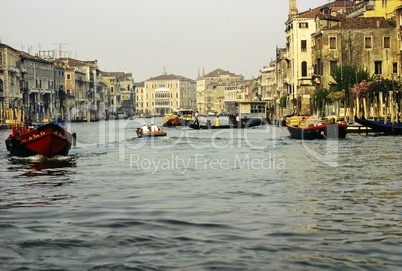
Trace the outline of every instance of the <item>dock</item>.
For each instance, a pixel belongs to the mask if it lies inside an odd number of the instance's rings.
[[[372,129],[370,128],[357,123],[351,123],[347,125],[349,126],[348,127],[346,131],[348,133],[366,133],[372,132]]]

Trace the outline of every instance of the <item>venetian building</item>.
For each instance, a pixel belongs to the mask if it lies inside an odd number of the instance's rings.
[[[1,121],[4,122],[5,114],[6,110],[15,108],[19,108],[23,106],[23,101],[22,96],[20,90],[20,81],[21,77],[20,70],[17,65],[20,65],[19,55],[19,51],[14,49],[8,45],[0,43],[0,103]]]
[[[221,113],[225,111],[225,88],[228,89],[228,87],[237,87],[238,82],[243,81],[245,77],[218,68],[212,71],[197,78],[197,108],[201,114],[217,114]]]
[[[181,108],[196,110],[196,83],[194,80],[177,75],[172,74],[168,75],[165,71],[162,75],[150,78],[144,82],[144,101],[140,101],[144,103],[144,114],[161,115],[173,113],[173,111]]]
[[[348,17],[383,17],[388,18],[393,17],[394,11],[399,8],[402,4],[402,0],[355,0],[354,3],[353,9],[348,15]]]
[[[267,106],[270,112],[271,113],[275,112],[278,108],[280,92],[277,83],[277,65],[276,61],[271,61],[269,66],[262,67],[259,71],[259,76],[257,81],[258,83],[258,87],[260,96],[260,99],[267,102]]]
[[[36,55],[34,56],[21,51],[19,53],[19,63],[21,74],[20,82],[20,87],[23,98],[23,106],[25,114],[30,114],[33,119],[40,121],[47,119],[49,120],[54,118],[59,117],[60,109],[57,103],[57,91],[63,83],[60,77],[63,73],[57,73],[55,68],[53,62],[41,58]]]
[[[287,97],[288,93],[287,92],[287,85],[285,82],[285,78],[287,77],[287,73],[288,63],[286,57],[286,48],[276,48],[276,54],[275,73],[277,92],[280,100],[283,97]],[[284,108],[280,108],[281,112],[277,112],[281,115],[288,115],[292,113],[291,110],[285,108],[290,108],[290,106],[286,106],[286,104],[285,103]],[[286,102],[290,102],[289,99],[285,99]]]
[[[393,79],[397,76],[398,70],[397,66],[399,49],[397,43],[392,41],[392,37],[396,36],[395,22],[381,17],[340,18],[325,16],[317,16],[317,31],[314,36],[315,42],[314,58],[318,81],[319,85],[324,88],[335,83],[332,77],[334,70],[338,67],[346,65],[352,66],[357,65],[367,69],[369,73],[378,76],[376,78]]]
[[[233,114],[237,113],[237,102],[243,102],[256,100],[257,96],[255,96],[254,89],[258,89],[258,85],[257,81],[253,79],[245,80],[234,82],[234,83],[224,87],[224,109],[219,113],[224,113]],[[258,93],[258,91],[255,92]]]
[[[66,113],[69,120],[76,121],[90,120],[93,121],[98,119],[98,112],[103,106],[103,85],[102,87],[100,72],[98,68],[97,60],[91,61],[83,61],[71,58],[59,58],[54,60],[54,65],[59,68],[64,69],[65,78],[64,87]]]
[[[302,12],[298,12],[296,6],[296,0],[289,0],[289,15],[288,19],[285,23],[286,41],[286,53],[285,57],[288,63],[286,74],[284,80],[287,85],[288,104],[294,105],[294,113],[303,115],[310,114],[310,101],[315,92],[315,84],[313,80],[312,48],[313,44],[311,35],[316,32],[315,18],[323,8],[330,7],[332,12],[341,13],[346,13],[347,8],[353,4],[348,0],[337,0],[322,6]]]
[[[136,96],[135,94],[136,106],[136,113],[141,115],[145,113],[146,104],[145,93],[145,82],[143,81],[144,82],[135,83],[134,85]]]
[[[41,121],[44,119],[52,119],[60,116],[60,109],[61,105],[59,101],[58,91],[64,84],[62,79],[63,73],[56,69],[51,61],[41,58],[37,55],[33,56],[25,52],[16,50],[4,44],[0,44],[0,97],[1,101],[0,108],[5,109],[15,109],[14,111],[24,112],[24,114],[29,114],[35,121]],[[5,118],[4,113],[1,118]]]
[[[397,44],[397,48],[398,54],[397,52],[398,60],[398,80],[401,82],[402,61],[402,5],[395,10],[396,26],[396,37],[393,39],[391,40],[393,41]]]
[[[121,103],[120,104],[115,111],[118,111],[118,113],[122,113],[127,117],[131,116],[134,114],[135,108],[135,88],[132,73],[124,72],[114,72],[115,77],[118,82],[119,82],[120,94]]]

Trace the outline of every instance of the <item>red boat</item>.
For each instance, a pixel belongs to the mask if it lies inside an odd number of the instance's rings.
[[[348,124],[345,122],[339,122],[335,123],[331,122],[324,123],[316,124],[311,124],[306,127],[303,127],[287,125],[288,130],[292,139],[304,139],[308,140],[313,139],[329,138],[333,139],[344,138],[346,137],[346,129],[348,128]]]
[[[57,155],[67,155],[71,147],[73,139],[73,135],[70,133],[63,127],[56,123],[48,123],[44,124],[39,124],[33,128],[29,128],[16,126],[12,128],[12,132],[5,141],[7,149],[12,156],[21,156],[26,157],[36,155],[38,154],[44,156],[49,157]]]

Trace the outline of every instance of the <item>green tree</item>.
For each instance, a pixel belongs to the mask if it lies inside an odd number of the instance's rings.
[[[286,96],[282,96],[280,99],[280,107],[282,108],[286,108],[286,106],[287,96],[285,95]]]
[[[363,67],[359,67],[355,65],[351,66],[349,65],[345,65],[337,68],[335,71],[333,77],[337,84],[337,91],[344,91],[345,105],[349,105],[353,99],[353,95],[352,89],[354,85],[359,83],[363,81],[373,81],[375,76],[376,75],[370,75],[367,69]]]
[[[316,109],[319,109],[322,115],[323,111],[324,113],[324,108],[328,101],[328,96],[330,93],[330,91],[331,90],[322,88],[316,91],[314,97]]]

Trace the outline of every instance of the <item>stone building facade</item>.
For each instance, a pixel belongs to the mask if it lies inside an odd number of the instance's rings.
[[[293,111],[297,114],[307,115],[311,113],[309,104],[316,90],[316,86],[313,80],[314,70],[312,60],[313,41],[311,35],[316,32],[316,26],[315,19],[322,11],[329,7],[332,12],[339,14],[346,14],[353,4],[348,0],[338,0],[322,6],[303,12],[298,12],[296,6],[296,0],[289,0],[289,15],[288,19],[285,23],[286,43],[286,52],[284,57],[288,63],[285,73],[284,80],[288,100],[287,103],[290,106],[296,105]],[[281,83],[277,84],[282,87]]]
[[[237,92],[238,83],[244,80],[244,77],[219,68],[212,71],[197,78],[197,108],[200,114],[217,114],[225,112],[225,87],[228,91],[234,87]]]
[[[136,113],[140,115],[144,115],[146,110],[146,104],[145,97],[146,99],[145,88],[145,82],[134,83],[135,91],[135,95],[136,95],[135,99],[136,109]]]
[[[123,114],[128,117],[135,113],[135,90],[133,78],[132,73],[120,72],[108,72],[102,71],[101,76],[103,81],[106,86],[105,97],[105,110],[106,110],[113,115]]]
[[[20,82],[21,76],[20,69],[21,63],[19,59],[19,53],[20,52],[9,46],[4,44],[0,44],[0,109],[2,112],[11,108],[20,107],[23,105],[22,95],[20,89]]]
[[[135,95],[132,77],[132,73],[116,73],[111,76],[115,79],[116,92],[110,96],[111,87],[106,84],[98,67],[97,61],[83,61],[70,58],[64,58],[54,59],[46,55],[40,57],[39,54],[34,56],[22,51],[17,50],[5,44],[0,44],[0,119],[1,123],[16,121],[21,121],[21,116],[29,114],[36,121],[49,120],[54,119],[72,121],[95,121],[102,117],[104,110],[111,107],[113,111],[123,109],[133,115],[135,110]]]
[[[169,75],[165,73],[163,74],[149,79],[144,82],[144,93],[141,94],[143,106],[143,114],[148,115],[161,115],[173,113],[174,110],[181,108],[196,110],[196,83],[194,80],[186,78],[182,76],[171,74]]]
[[[366,69],[370,74],[374,75],[379,79],[395,79],[398,73],[398,45],[395,41],[396,34],[395,21],[386,19],[383,17],[356,17],[358,18],[333,17],[321,15],[317,17],[317,32],[313,35],[314,41],[314,49],[313,58],[317,83],[320,88],[325,88],[335,83],[332,74],[336,68],[346,65],[351,66],[356,65]]]

